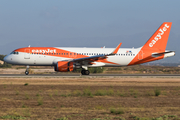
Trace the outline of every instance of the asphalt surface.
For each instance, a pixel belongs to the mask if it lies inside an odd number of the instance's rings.
[[[180,74],[92,74],[88,75],[74,74],[31,74],[27,75],[23,74],[0,74],[0,77],[78,77],[82,76],[86,77],[91,76],[104,77],[102,76],[111,77],[119,77],[117,76],[122,77],[141,77],[145,76],[150,77],[180,77]]]

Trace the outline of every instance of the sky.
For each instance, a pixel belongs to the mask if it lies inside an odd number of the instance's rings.
[[[176,51],[176,56],[159,61],[162,62],[180,62],[180,57],[179,53],[180,47],[180,14],[179,16],[180,8],[180,0],[107,0],[38,0],[2,0],[0,3],[0,54],[8,54],[15,49],[31,45],[31,47],[101,47],[105,46],[108,48],[115,48],[122,41],[122,48],[142,47],[151,36],[159,27],[164,22],[172,22],[171,31],[166,49]]]

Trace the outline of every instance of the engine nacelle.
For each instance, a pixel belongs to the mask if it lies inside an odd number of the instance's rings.
[[[74,62],[63,61],[59,61],[59,63],[58,61],[56,66],[54,66],[54,70],[60,72],[66,72],[73,71],[74,68],[73,63]]]

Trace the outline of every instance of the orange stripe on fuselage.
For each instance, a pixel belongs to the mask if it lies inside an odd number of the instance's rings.
[[[28,53],[27,50],[29,50],[30,54],[37,54],[51,56],[60,57],[71,58],[75,59],[76,58],[89,57],[85,55],[80,55],[79,53],[77,56],[77,53],[68,51],[66,50],[56,48],[52,47],[27,47],[25,48],[21,48],[14,50],[18,52],[23,52]],[[60,56],[59,54],[60,52]]]

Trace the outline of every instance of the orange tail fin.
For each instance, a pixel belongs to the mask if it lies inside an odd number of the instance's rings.
[[[158,50],[157,49],[162,52],[164,52],[166,48],[167,43],[171,27],[172,23],[173,22],[164,22],[158,29],[150,38],[145,44],[143,47],[143,49],[154,49]]]
[[[167,43],[170,31],[172,23],[173,22],[164,22],[158,29],[150,38],[140,50],[138,54],[135,57],[129,64],[130,65],[139,64],[152,61],[162,59],[164,58],[164,54],[163,54],[158,57],[153,57],[152,53],[164,53],[166,48]]]

